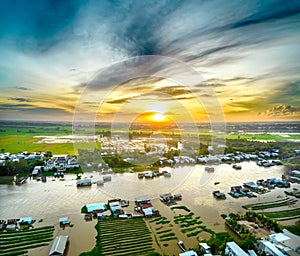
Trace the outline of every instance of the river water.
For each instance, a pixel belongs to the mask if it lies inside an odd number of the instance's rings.
[[[146,195],[153,199],[153,204],[164,216],[172,213],[158,198],[159,194],[170,192],[183,194],[183,199],[180,204],[185,205],[192,210],[195,214],[200,216],[205,225],[217,232],[225,230],[224,222],[219,215],[223,213],[236,212],[243,212],[241,205],[251,203],[276,200],[285,196],[284,189],[275,188],[272,192],[260,195],[256,198],[245,198],[235,199],[228,195],[226,200],[220,201],[214,199],[211,191],[218,190],[227,194],[232,186],[240,185],[244,182],[275,177],[280,178],[283,172],[283,166],[275,166],[268,168],[258,167],[255,162],[241,162],[242,170],[234,170],[230,165],[224,164],[215,166],[215,172],[207,173],[202,165],[166,168],[171,173],[171,177],[160,176],[153,179],[138,179],[137,173],[112,174],[112,181],[100,186],[94,184],[90,187],[76,188],[75,175],[67,174],[63,180],[53,179],[49,177],[46,183],[34,180],[29,180],[21,186],[11,185],[0,185],[0,218],[4,219],[30,216],[36,220],[35,227],[49,225],[55,225],[55,235],[62,234],[69,235],[70,243],[67,255],[77,255],[82,252],[91,250],[95,244],[96,231],[94,228],[96,221],[87,222],[83,220],[83,215],[79,212],[86,203],[106,202],[112,198],[120,198],[132,201],[137,197]],[[74,227],[68,227],[62,231],[58,224],[59,217],[69,216]],[[31,250],[28,255],[48,255],[50,246]],[[96,182],[100,177],[100,173],[85,173],[83,178],[91,178]],[[133,202],[127,209],[127,213],[133,211]],[[195,243],[191,237],[189,244]],[[296,183],[291,186],[300,188]],[[299,202],[292,207],[299,207]],[[175,254],[179,248],[174,249]],[[218,185],[213,184],[220,181]]]

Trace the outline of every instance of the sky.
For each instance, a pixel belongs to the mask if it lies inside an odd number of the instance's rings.
[[[161,116],[154,121],[173,120],[177,122],[226,121],[300,121],[300,1],[259,1],[249,0],[241,1],[187,0],[133,1],[43,0],[39,1],[25,0],[1,0],[0,8],[0,120],[39,120],[54,121],[80,119],[114,122],[118,121],[131,122],[159,112]]]

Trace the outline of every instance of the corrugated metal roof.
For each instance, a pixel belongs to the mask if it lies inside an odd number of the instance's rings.
[[[49,253],[49,256],[56,255],[63,255],[68,241],[68,236],[63,236],[61,235],[56,237],[53,243]]]
[[[86,204],[87,212],[92,212],[94,210],[105,210],[106,208],[106,207],[105,203],[96,203],[94,204]]]
[[[227,242],[226,245],[228,247],[237,255],[242,256],[249,256],[246,252],[241,249],[235,242]]]

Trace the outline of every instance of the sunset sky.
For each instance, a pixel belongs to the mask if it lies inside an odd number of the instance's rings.
[[[0,5],[0,119],[31,120],[61,120],[72,121],[74,114],[92,115],[96,113],[98,121],[126,121],[157,112],[171,120],[187,122],[192,121],[218,121],[221,113],[227,121],[300,121],[300,1],[199,1],[179,1],[175,0],[165,1],[85,1],[67,0],[63,1],[1,0]],[[163,121],[163,117],[158,115],[151,121]]]

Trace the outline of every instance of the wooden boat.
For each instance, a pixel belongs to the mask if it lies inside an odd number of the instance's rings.
[[[183,252],[186,252],[188,250],[185,246],[183,242],[180,240],[179,239],[178,243],[177,243],[180,248]]]

